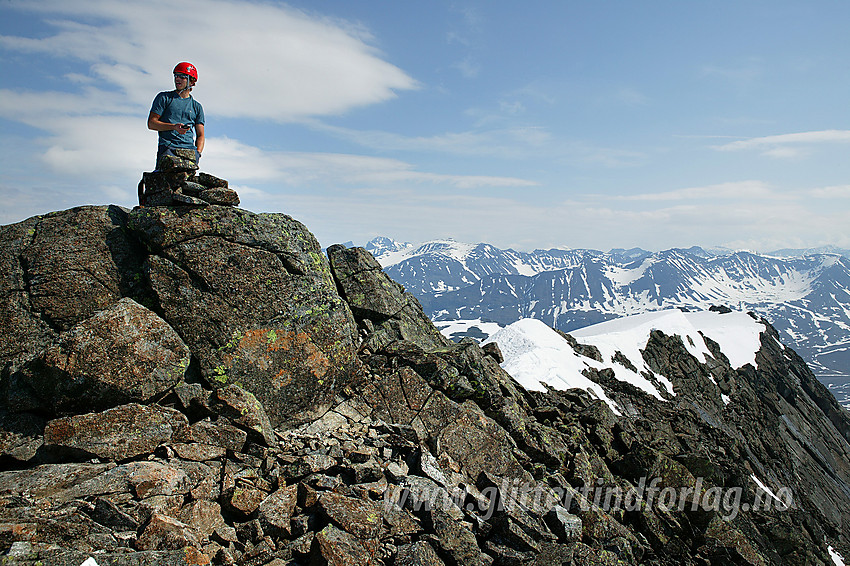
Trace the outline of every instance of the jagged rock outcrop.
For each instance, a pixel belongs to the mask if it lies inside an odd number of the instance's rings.
[[[0,227],[2,367],[0,431],[0,547],[6,564],[78,566],[90,557],[98,564],[380,565],[829,564],[828,546],[850,555],[850,419],[794,353],[779,344],[770,326],[763,334],[756,364],[733,370],[715,343],[707,343],[714,357],[697,361],[678,337],[654,331],[642,354],[649,368],[670,378],[676,394],[662,400],[617,380],[609,368],[587,372],[624,411],[620,415],[583,390],[527,392],[498,365],[498,347],[446,341],[428,321],[415,299],[390,280],[365,250],[331,246],[326,260],[310,232],[286,215],[261,215],[215,205],[206,207],[79,208]],[[600,353],[570,340],[580,355],[601,359]]]
[[[0,328],[5,339],[0,354],[6,377],[2,393],[8,405],[55,416],[84,407],[101,410],[132,401],[146,402],[189,375],[215,389],[237,382],[262,402],[273,426],[302,423],[326,411],[336,390],[355,376],[357,331],[348,306],[338,295],[328,265],[315,238],[300,223],[283,214],[258,215],[228,207],[212,206],[201,209],[150,207],[129,211],[112,207],[83,207],[32,219],[2,229],[2,304],[5,311]],[[109,323],[119,339],[110,343],[98,334],[110,335]]]
[[[326,251],[341,293],[368,334],[364,346],[371,349],[382,348],[398,340],[412,343],[426,349],[434,349],[446,346],[448,342],[424,314],[418,301],[384,273],[379,263],[363,248],[346,248],[340,245],[333,245]]]

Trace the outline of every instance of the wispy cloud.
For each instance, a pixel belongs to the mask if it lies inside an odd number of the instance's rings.
[[[470,175],[449,175],[415,170],[412,165],[399,160],[356,155],[316,153],[287,153],[278,155],[275,160],[283,170],[295,175],[303,174],[305,178],[317,179],[321,177],[326,184],[338,184],[368,186],[376,184],[381,185],[395,185],[401,183],[427,183],[445,185],[462,189],[469,189],[485,187],[525,187],[537,185],[533,181],[510,177]]]
[[[86,88],[77,93],[66,92],[0,89],[0,117],[26,124],[35,127],[45,127],[49,125],[49,121],[62,116],[71,118],[95,115],[140,115],[138,107],[131,104],[122,94],[96,89]],[[147,119],[146,111],[142,119]]]
[[[450,45],[460,45],[462,49],[458,59],[450,66],[459,71],[464,78],[471,79],[478,77],[481,71],[481,64],[477,54],[481,46],[481,37],[483,32],[481,15],[473,6],[453,6],[450,12],[461,15],[459,19],[450,23],[450,27],[446,34],[446,42]]]
[[[809,196],[821,199],[850,199],[850,185],[842,185],[838,186],[831,186],[813,189],[808,192]]]
[[[714,81],[718,80],[739,89],[748,88],[753,84],[764,76],[764,62],[761,58],[755,57],[750,57],[741,60],[724,64],[714,64],[704,65],[699,72],[700,76]]]
[[[466,57],[453,63],[451,66],[459,71],[466,78],[472,79],[477,77],[481,71],[481,66],[473,56],[467,55]]]
[[[641,201],[668,201],[687,200],[691,201],[709,199],[716,201],[731,200],[766,199],[786,198],[772,190],[767,184],[761,181],[750,180],[748,181],[730,182],[699,187],[691,187],[661,192],[632,195],[621,195],[614,197],[618,200]]]
[[[414,165],[397,159],[348,154],[293,152],[267,152],[225,137],[210,143],[211,151],[203,157],[218,170],[229,171],[236,177],[245,181],[266,182],[272,181],[283,182],[291,186],[306,187],[312,185],[327,187],[353,186],[357,187],[394,186],[401,184],[428,184],[461,189],[526,187],[538,185],[534,181],[512,177],[476,175],[450,175],[417,170]]]
[[[512,126],[501,128],[448,132],[431,136],[407,136],[391,132],[375,130],[358,130],[335,126],[313,120],[311,127],[368,148],[379,150],[436,152],[457,155],[492,156],[506,158],[520,158],[534,152],[538,153],[554,140],[551,134],[546,128],[532,126]]]
[[[824,130],[820,131],[814,131],[758,137],[736,141],[713,147],[721,151],[757,151],[764,155],[779,158],[788,158],[800,156],[812,145],[825,144],[846,143],[850,142],[850,130]]]
[[[489,157],[519,161],[526,159],[548,159],[552,164],[612,169],[629,168],[645,163],[649,154],[644,151],[592,145],[582,141],[560,139],[546,127],[529,125],[507,125],[501,128],[485,128],[443,133],[431,136],[407,136],[391,132],[372,130],[357,130],[330,125],[326,123],[314,121],[310,126],[345,140],[373,150],[441,153],[452,157],[463,156]]]
[[[446,35],[448,44],[457,43],[468,47],[477,45],[483,30],[482,25],[482,18],[480,13],[475,7],[468,5],[463,6],[457,5],[451,6],[451,13],[460,15],[459,20],[454,21],[450,24],[450,28]]]

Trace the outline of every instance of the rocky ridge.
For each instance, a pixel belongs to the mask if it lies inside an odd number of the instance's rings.
[[[307,228],[284,214],[256,214],[226,206],[140,208],[82,207],[0,227],[2,365],[0,432],[0,546],[3,564],[79,565],[91,557],[98,564],[390,565],[603,564],[830,564],[829,546],[850,556],[850,418],[792,350],[781,345],[770,325],[762,335],[756,365],[733,370],[717,345],[707,341],[714,358],[702,363],[690,355],[679,337],[654,332],[642,353],[649,367],[671,380],[676,394],[664,402],[614,379],[610,369],[588,372],[625,411],[621,416],[583,390],[527,392],[500,368],[498,346],[447,342],[425,315],[416,299],[389,278],[366,250],[332,245],[325,256]],[[649,485],[681,496],[674,506],[650,501]],[[614,504],[606,497],[618,493],[637,494],[631,504]],[[580,355],[599,356],[573,341]]]

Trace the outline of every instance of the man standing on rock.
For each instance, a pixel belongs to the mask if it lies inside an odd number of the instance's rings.
[[[187,62],[181,62],[173,69],[175,90],[160,92],[154,99],[147,122],[148,128],[158,132],[157,170],[161,157],[166,154],[174,154],[175,149],[194,149],[196,154],[196,163],[200,158],[205,144],[204,127],[204,113],[201,104],[194,99],[190,93],[197,81],[198,76],[196,66]]]

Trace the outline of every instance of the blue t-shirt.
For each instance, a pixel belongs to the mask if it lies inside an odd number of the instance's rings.
[[[158,93],[153,102],[150,112],[158,114],[163,122],[174,124],[204,124],[204,113],[201,104],[191,97],[181,98],[176,91],[168,91]],[[175,130],[162,131],[158,132],[159,138],[159,147],[163,146],[175,148],[195,148],[194,137],[194,128],[190,128],[186,134],[180,134]]]

